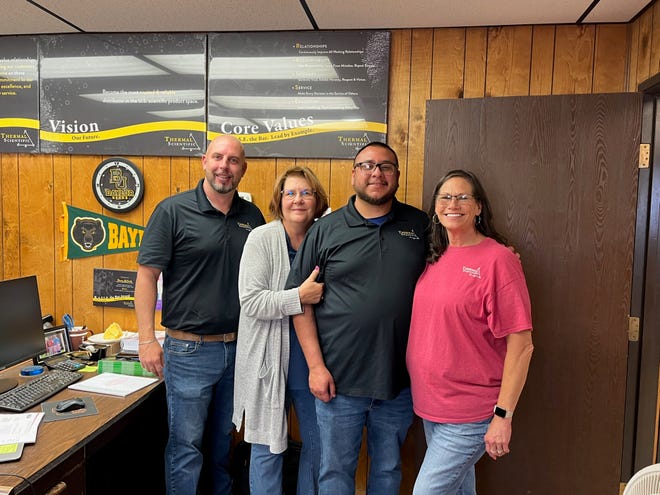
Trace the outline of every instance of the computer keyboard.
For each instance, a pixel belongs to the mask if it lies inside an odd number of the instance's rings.
[[[55,369],[47,372],[27,382],[23,383],[12,389],[0,395],[0,409],[15,412],[22,412],[40,403],[69,385],[78,381],[83,377],[82,373]]]

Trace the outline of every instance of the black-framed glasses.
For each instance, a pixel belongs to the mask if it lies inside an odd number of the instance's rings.
[[[469,202],[474,199],[476,199],[474,195],[467,194],[462,194],[453,195],[449,194],[440,194],[436,196],[436,199],[440,204],[447,205],[451,203],[453,199],[456,199],[459,204],[465,204]]]
[[[311,189],[305,189],[298,191],[289,189],[285,189],[281,191],[281,193],[283,198],[293,201],[297,196],[304,200],[308,200],[314,197],[315,191]]]
[[[364,173],[370,175],[374,172],[376,168],[379,168],[382,174],[390,176],[393,175],[397,169],[396,164],[388,161],[379,162],[369,161],[362,162],[354,163],[354,168],[358,168]]]

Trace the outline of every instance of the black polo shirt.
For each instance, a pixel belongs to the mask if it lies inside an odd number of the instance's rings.
[[[248,235],[252,229],[265,223],[263,215],[255,205],[235,195],[227,216],[212,207],[203,190],[201,180],[196,188],[165,199],[156,207],[145,229],[137,260],[139,264],[160,269],[163,275],[163,303],[161,323],[164,327],[201,334],[215,334],[237,331],[240,308],[238,293],[238,271],[244,244]]]
[[[309,275],[317,264],[321,270],[319,277],[325,284],[324,299],[314,307],[319,339],[325,363],[335,382],[337,393],[345,395],[381,399],[393,399],[405,388],[410,386],[405,359],[414,289],[418,278],[425,266],[426,239],[428,216],[420,210],[395,200],[390,214],[382,225],[377,225],[363,218],[355,209],[353,196],[346,206],[320,219],[312,226],[298,252],[286,284],[287,288],[299,286]]]

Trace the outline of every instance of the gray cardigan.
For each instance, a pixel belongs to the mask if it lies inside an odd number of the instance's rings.
[[[238,330],[235,369],[233,423],[239,432],[245,415],[244,439],[248,442],[269,445],[271,453],[280,453],[287,449],[287,418],[285,408],[285,396],[289,359],[289,316],[302,313],[302,309],[297,288],[283,290],[290,269],[290,265],[283,224],[277,220],[253,229],[247,238],[240,263],[238,286],[241,309]]]

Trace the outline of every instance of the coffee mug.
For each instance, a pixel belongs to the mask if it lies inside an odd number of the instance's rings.
[[[71,343],[72,351],[76,351],[79,350],[80,346],[86,338],[92,334],[91,330],[90,330],[85,327],[74,327],[69,333],[69,338]]]

